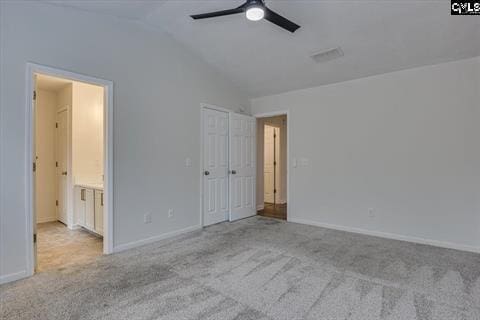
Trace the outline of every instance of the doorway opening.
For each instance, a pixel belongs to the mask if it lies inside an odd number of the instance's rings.
[[[287,115],[279,115],[257,119],[257,210],[258,214],[263,216],[286,220],[287,218],[287,119]]]
[[[33,235],[33,241],[29,245],[29,255],[30,273],[59,270],[69,266],[89,263],[104,253],[112,253],[112,208],[111,204],[112,162],[112,132],[109,124],[112,118],[111,91],[112,86],[110,82],[37,65],[28,64],[29,76],[27,86],[32,95],[28,110],[30,131],[28,145],[31,151],[29,155],[33,164],[29,169],[32,173],[28,182],[30,193],[30,215],[28,221],[29,228]]]

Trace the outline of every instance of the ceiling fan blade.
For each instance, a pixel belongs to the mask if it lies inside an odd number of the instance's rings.
[[[299,28],[300,28],[300,26],[289,20],[285,18],[266,7],[265,8],[265,19],[289,31],[293,33],[294,32]]]
[[[201,19],[217,17],[241,13],[245,11],[246,4],[244,4],[236,8],[219,11],[212,12],[208,13],[193,15],[190,16],[194,19]]]

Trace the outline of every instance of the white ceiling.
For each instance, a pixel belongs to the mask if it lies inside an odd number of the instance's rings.
[[[198,21],[192,20],[188,15],[231,8],[242,4],[242,0],[206,1],[169,0],[149,1],[97,1],[49,1],[78,8],[140,21],[163,30],[207,61],[253,97],[261,96],[364,77],[403,69],[461,59],[480,55],[480,19],[470,16],[450,16],[450,1],[406,0],[338,0],[332,1],[266,0],[267,6],[302,26],[297,32],[292,34],[266,21],[254,22],[248,21],[242,14]],[[319,51],[341,46],[345,56],[336,60],[317,64],[308,56]]]
[[[41,90],[52,91],[56,92],[57,91],[62,89],[67,86],[67,85],[72,83],[72,81],[64,79],[46,75],[41,74],[37,74],[36,77],[36,87]]]

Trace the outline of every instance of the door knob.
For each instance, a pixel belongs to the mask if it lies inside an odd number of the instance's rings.
[[[229,172],[233,175],[236,174],[236,170],[232,170]]]
[[[66,176],[67,175],[67,171],[63,171],[61,174]]]
[[[204,175],[208,176],[210,173],[209,171],[204,171]]]

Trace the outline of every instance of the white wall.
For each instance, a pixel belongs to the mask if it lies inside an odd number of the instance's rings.
[[[55,126],[57,110],[57,94],[54,92],[37,89],[35,131],[36,156],[38,157],[36,161],[36,173],[35,178],[36,188],[36,222],[39,223],[56,220],[56,188],[55,145]]]
[[[73,81],[72,123],[72,172],[75,182],[80,181],[88,183],[103,183],[102,177],[104,173],[103,168],[103,131],[104,91],[103,87]]]
[[[57,94],[58,104],[58,110],[65,108],[71,108],[72,104],[72,96],[73,84],[71,83],[66,85],[62,89],[58,90]]]
[[[308,164],[291,170],[290,201],[289,220],[319,224],[363,231],[376,231],[395,236],[415,237],[430,240],[438,244],[480,251],[480,58],[413,69],[256,99],[252,101],[253,114],[289,109],[290,157],[308,160]],[[369,218],[369,208],[373,208],[375,217]]]
[[[200,107],[201,102],[232,108],[249,107],[249,102],[244,95],[202,61],[164,34],[135,23],[111,17],[36,2],[16,1],[0,1],[0,81],[1,122],[0,243],[0,282],[14,279],[25,274],[27,241],[31,241],[32,236],[26,234],[26,189],[25,182],[26,140],[25,73],[27,61],[56,67],[113,81],[114,85],[114,247],[200,225],[199,201]],[[143,224],[143,214],[148,211],[152,213],[152,224]],[[192,159],[192,167],[184,167],[185,156]],[[173,218],[167,218],[168,207],[176,210]]]

